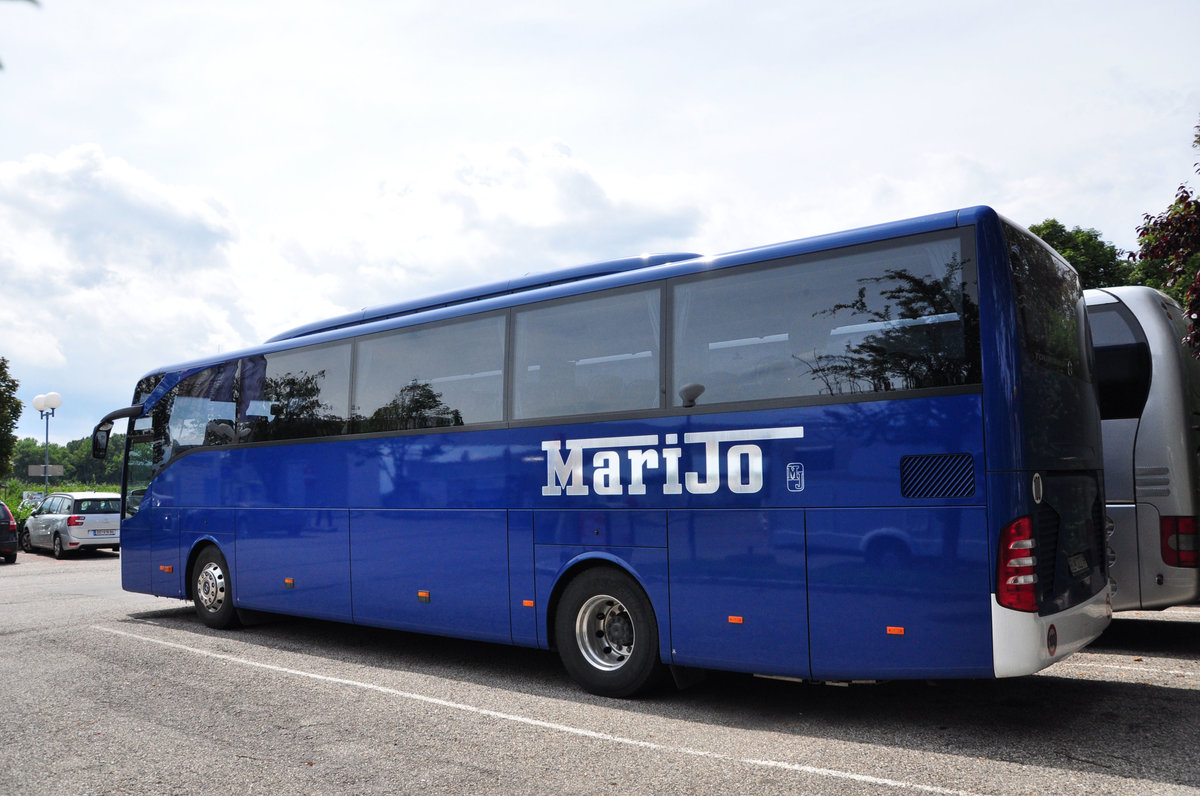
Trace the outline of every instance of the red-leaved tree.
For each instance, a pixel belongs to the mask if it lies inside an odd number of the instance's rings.
[[[1143,224],[1138,227],[1139,250],[1135,256],[1140,268],[1158,270],[1166,286],[1190,283],[1184,295],[1189,327],[1185,341],[1200,357],[1200,329],[1197,322],[1200,317],[1200,276],[1196,267],[1200,252],[1200,197],[1185,184],[1180,184],[1174,202],[1162,213],[1156,216],[1145,215]],[[1200,125],[1197,125],[1193,146],[1200,149]],[[1194,166],[1200,175],[1200,161]]]

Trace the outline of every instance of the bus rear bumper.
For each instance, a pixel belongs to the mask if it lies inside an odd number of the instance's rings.
[[[992,631],[994,671],[997,678],[1027,675],[1040,670],[1083,648],[1101,634],[1111,620],[1112,612],[1110,591],[1106,588],[1086,602],[1052,615],[1044,616],[1003,608],[992,597]]]

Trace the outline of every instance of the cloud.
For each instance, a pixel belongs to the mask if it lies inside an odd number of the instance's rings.
[[[84,435],[101,415],[127,401],[138,378],[153,368],[243,348],[296,325],[360,308],[585,262],[678,247],[700,230],[703,218],[694,204],[663,196],[628,175],[597,174],[562,142],[548,141],[525,146],[504,145],[457,152],[440,160],[390,167],[370,181],[349,182],[314,191],[300,214],[284,214],[252,228],[240,221],[220,198],[193,188],[169,184],[92,144],[0,164],[0,278],[7,305],[21,308],[13,321],[0,325],[0,351],[22,383],[22,399],[54,388],[67,399],[53,430],[69,440]],[[27,411],[18,435],[36,434],[37,414]],[[78,417],[68,426],[69,408]]]
[[[524,274],[549,271],[586,262],[676,248],[698,234],[704,220],[697,204],[678,197],[664,198],[618,174],[598,174],[561,142],[545,141],[526,146],[496,145],[463,150],[426,162],[395,165],[374,176],[374,182],[342,185],[287,221],[273,242],[239,243],[232,256],[239,261],[243,246],[255,246],[259,284],[282,279],[301,280],[324,304],[309,303],[308,309],[322,311],[301,321],[318,320],[339,305],[353,310]],[[244,308],[263,338],[297,324],[296,309],[242,301]]]
[[[55,156],[35,155],[23,161],[0,163],[0,266],[7,295],[21,308],[19,325],[0,328],[0,342],[11,361],[61,366],[74,351],[77,361],[117,341],[126,350],[151,340],[160,340],[181,326],[176,319],[190,320],[184,340],[196,340],[197,322],[204,337],[230,335],[219,315],[202,312],[195,300],[216,293],[212,277],[228,267],[226,250],[236,233],[220,204],[192,189],[168,186],[94,146],[80,146]]]

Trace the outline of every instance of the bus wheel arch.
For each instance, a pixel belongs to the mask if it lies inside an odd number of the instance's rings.
[[[632,575],[622,568],[597,559],[579,566],[563,575],[553,593],[548,612],[552,643],[571,677],[586,690],[599,696],[628,697],[647,691],[660,681],[665,670],[659,655],[659,628],[653,605],[644,589]]]

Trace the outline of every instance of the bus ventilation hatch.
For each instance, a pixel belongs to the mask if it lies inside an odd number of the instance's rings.
[[[956,454],[914,455],[901,457],[901,494],[907,498],[959,498],[972,496],[975,491],[974,457],[968,453]]]

